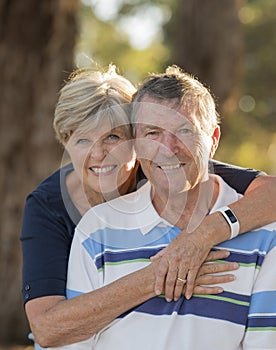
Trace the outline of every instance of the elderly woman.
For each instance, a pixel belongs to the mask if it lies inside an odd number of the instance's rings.
[[[133,152],[131,130],[128,117],[129,104],[136,90],[130,82],[116,73],[115,69],[112,65],[107,72],[98,72],[87,70],[74,73],[61,90],[55,113],[54,126],[58,140],[62,143],[71,161],[45,180],[28,196],[24,212],[21,236],[23,256],[23,297],[27,316],[36,341],[42,346],[49,347],[64,345],[87,339],[93,333],[101,329],[115,318],[132,307],[144,301],[143,286],[144,274],[151,274],[156,284],[156,291],[164,290],[168,299],[173,297],[174,291],[173,270],[180,269],[184,277],[188,272],[187,298],[193,290],[198,293],[218,293],[222,291],[222,287],[212,287],[207,284],[215,284],[231,281],[232,275],[210,277],[208,274],[237,268],[236,264],[202,264],[213,245],[230,238],[230,227],[220,212],[210,215],[204,219],[198,228],[188,235],[185,231],[177,237],[165,251],[153,259],[152,268],[138,271],[107,286],[101,291],[110,302],[109,307],[105,308],[99,303],[99,308],[95,310],[89,307],[95,296],[88,293],[67,301],[65,293],[69,252],[75,227],[84,213],[91,207],[118,196],[134,191],[137,185],[143,177]],[[239,220],[241,233],[253,228],[275,220],[274,212],[266,208],[274,205],[275,181],[273,177],[264,176],[256,171],[237,168],[214,162],[214,170],[240,192],[246,191],[244,198],[231,206]],[[228,252],[211,252],[206,260],[220,259],[227,256]],[[200,267],[200,271],[194,287],[194,281]],[[99,313],[102,319],[95,318]]]

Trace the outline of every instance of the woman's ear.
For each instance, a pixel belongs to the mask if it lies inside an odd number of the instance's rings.
[[[218,146],[221,133],[220,131],[220,127],[218,126],[217,125],[213,133],[212,138],[212,144],[210,152],[209,158],[213,158],[214,155],[216,151]]]
[[[73,133],[71,130],[69,133],[61,135],[63,136],[63,138],[61,142],[65,149],[66,147],[66,146],[70,138]]]

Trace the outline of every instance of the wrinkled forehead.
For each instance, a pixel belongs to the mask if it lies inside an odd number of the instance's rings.
[[[149,97],[144,99],[140,102],[137,102],[133,108],[133,116],[132,120],[136,127],[141,127],[144,125],[150,125],[167,130],[174,130],[183,125],[187,125],[196,129],[197,125],[193,106],[180,106],[178,102],[175,100],[168,101],[158,100]]]

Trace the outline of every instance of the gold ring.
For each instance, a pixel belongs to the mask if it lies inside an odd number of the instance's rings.
[[[187,279],[183,279],[179,277],[177,277],[177,280],[185,284],[187,281]]]

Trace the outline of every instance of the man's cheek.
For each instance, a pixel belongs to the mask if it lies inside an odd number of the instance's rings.
[[[154,154],[156,151],[157,144],[153,140],[149,140],[145,138],[141,138],[137,140],[136,139],[135,148],[135,149],[137,156],[138,159],[145,159],[150,160],[152,159]]]
[[[198,144],[198,147],[196,147],[196,151],[194,156],[196,165],[198,170],[199,182],[208,180],[208,173],[209,153],[209,148],[204,146],[206,145]]]

